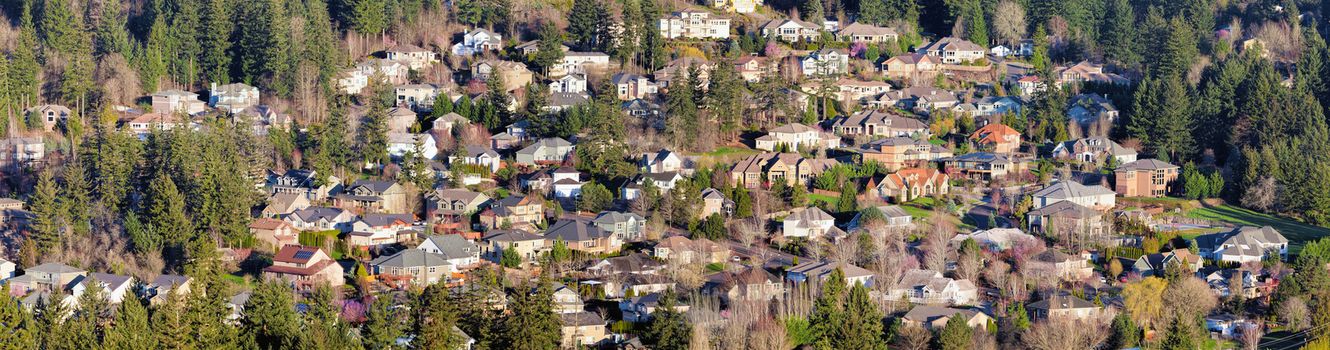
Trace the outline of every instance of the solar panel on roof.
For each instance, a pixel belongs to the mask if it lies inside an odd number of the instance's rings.
[[[310,251],[298,251],[294,256],[295,259],[300,259],[302,260],[311,258],[314,254],[314,252]]]

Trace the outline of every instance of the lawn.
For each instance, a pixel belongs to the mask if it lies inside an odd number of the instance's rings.
[[[807,198],[811,201],[818,201],[825,202],[829,204],[834,205],[839,201],[838,197],[827,195],[812,193],[808,193]]]
[[[701,156],[708,157],[722,157],[732,155],[745,155],[758,153],[758,151],[750,148],[729,146],[721,146],[710,152],[698,154]]]
[[[1200,207],[1186,212],[1186,216],[1192,218],[1220,221],[1239,225],[1270,226],[1277,230],[1292,242],[1291,250],[1296,251],[1306,242],[1324,237],[1330,236],[1330,228],[1314,226],[1298,222],[1291,219],[1257,212],[1225,204],[1226,205]]]

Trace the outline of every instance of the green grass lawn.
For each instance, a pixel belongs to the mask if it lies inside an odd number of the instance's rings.
[[[758,153],[757,150],[744,147],[721,146],[710,152],[698,154],[701,156],[712,157],[720,157],[732,155],[745,155]]]
[[[839,201],[839,198],[834,196],[819,194],[812,193],[808,193],[807,198],[811,201],[819,201],[834,205]]]
[[[1221,221],[1238,225],[1269,226],[1273,227],[1291,241],[1291,250],[1296,251],[1306,242],[1330,236],[1330,228],[1320,227],[1301,223],[1288,218],[1275,216],[1261,213],[1230,205],[1222,205],[1218,206],[1207,206],[1194,209],[1186,212],[1186,216],[1192,218]]]

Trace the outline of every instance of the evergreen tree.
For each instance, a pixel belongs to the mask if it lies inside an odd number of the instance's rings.
[[[232,44],[231,37],[235,25],[230,14],[231,4],[226,0],[206,0],[197,34],[199,46],[198,67],[204,81],[212,83],[225,84],[230,82],[230,72],[231,58],[228,53],[231,49]]]
[[[1007,307],[1008,316],[1008,320],[1012,326],[1021,331],[1027,330],[1030,328],[1031,324],[1027,311],[1023,303],[1015,302]]]
[[[826,280],[822,282],[821,293],[814,302],[813,312],[809,317],[809,322],[813,329],[815,340],[814,344],[816,349],[834,349],[838,341],[837,337],[842,335],[843,327],[846,317],[845,302],[846,282],[843,271],[837,267]]]
[[[447,296],[449,292],[444,285],[436,284],[425,288],[420,298],[419,304],[416,308],[415,325],[416,336],[412,345],[421,349],[449,349],[458,347],[462,341],[460,335],[454,331],[455,326],[457,321],[455,311],[448,303]]]
[[[646,23],[642,23],[643,21],[639,0],[623,0],[621,10],[621,22],[622,30],[612,35],[614,40],[617,44],[612,49],[612,55],[622,64],[626,64],[635,58],[640,51],[640,45],[641,31],[647,28]]]
[[[1188,350],[1197,349],[1201,344],[1197,342],[1205,337],[1204,332],[1198,323],[1199,319],[1184,315],[1180,315],[1175,317],[1167,330],[1167,334],[1161,343],[1161,349],[1168,350]]]
[[[384,33],[388,27],[388,20],[386,10],[386,4],[385,0],[350,0],[353,5],[352,10],[352,27],[356,32],[367,35]]]
[[[710,86],[705,97],[707,108],[715,120],[719,121],[720,126],[719,130],[731,139],[737,138],[737,133],[743,126],[743,102],[745,94],[743,80],[731,60],[726,59],[719,62],[710,75]]]
[[[594,181],[591,181],[581,186],[581,197],[578,201],[577,206],[578,210],[593,213],[597,213],[602,211],[610,205],[613,200],[613,194],[604,186]]]
[[[859,3],[859,15],[858,20],[861,22],[876,25],[881,25],[887,23],[891,19],[889,12],[890,10],[884,0],[861,0]]]
[[[304,317],[304,333],[310,347],[316,349],[342,349],[349,350],[362,348],[359,338],[352,336],[351,326],[340,318],[340,307],[334,303],[334,292],[332,288],[326,285],[321,285],[315,289],[313,294],[305,300],[307,307]]]
[[[82,236],[90,233],[92,216],[88,205],[91,201],[90,187],[81,161],[75,160],[66,163],[63,176],[64,185],[61,189],[61,200],[66,212],[65,216],[68,217],[73,233]]]
[[[142,89],[146,91],[156,91],[162,79],[167,74],[168,62],[167,54],[173,49],[170,45],[168,37],[169,30],[167,23],[163,17],[159,16],[149,30],[149,35],[144,45],[136,47],[133,61],[137,66]]]
[[[0,298],[0,324],[6,329],[0,333],[0,350],[19,350],[34,349],[38,347],[36,336],[33,332],[36,325],[28,311],[20,304],[18,298]],[[7,284],[1,288],[8,296],[10,288]]]
[[[856,282],[846,298],[844,322],[836,327],[843,333],[835,339],[837,349],[885,350],[887,346],[881,341],[883,334],[883,317],[877,306],[869,296],[868,289],[862,283]]]
[[[655,70],[665,63],[666,57],[664,41],[656,24],[661,15],[661,9],[655,0],[641,0],[640,4],[642,18],[638,23],[642,24],[638,31],[641,36],[641,51],[638,60],[638,64],[648,70]]]
[[[674,79],[675,83],[671,85],[666,94],[666,111],[669,115],[666,125],[666,130],[676,148],[691,149],[695,142],[697,133],[700,123],[696,103],[694,99],[694,77],[690,74],[685,74]]]
[[[38,31],[41,35],[42,43],[46,49],[60,54],[71,55],[86,47],[81,39],[85,34],[83,17],[75,14],[73,7],[68,0],[45,0],[41,2],[39,17],[40,21]]]
[[[1133,112],[1128,123],[1128,133],[1141,140],[1147,150],[1174,160],[1192,156],[1194,149],[1194,139],[1189,132],[1192,128],[1191,100],[1180,77],[1174,76],[1157,77],[1149,75],[1139,86],[1134,96]]]
[[[357,135],[358,148],[366,165],[380,166],[388,161],[387,140],[388,127],[387,122],[388,117],[386,108],[380,103],[371,103],[370,109],[363,118],[362,123]]]
[[[1038,25],[1035,30],[1032,36],[1033,42],[1033,49],[1030,61],[1035,73],[1041,78],[1041,80],[1047,82],[1052,76],[1052,63],[1049,54],[1049,45],[1047,37],[1047,33],[1043,25]]]
[[[147,195],[147,206],[144,218],[149,232],[146,236],[132,242],[143,251],[153,251],[166,245],[176,246],[170,250],[181,250],[180,245],[194,237],[194,231],[192,223],[185,211],[185,197],[176,186],[176,182],[164,171],[159,171],[157,176],[149,185]],[[183,254],[182,251],[175,254]]]
[[[1117,314],[1113,319],[1111,326],[1111,335],[1108,341],[1112,348],[1121,349],[1135,347],[1139,342],[1141,335],[1140,329],[1135,325],[1128,312],[1122,311]]]
[[[947,350],[961,350],[970,349],[973,329],[966,323],[966,317],[959,313],[950,318],[942,330],[941,330],[936,338],[938,349]]]
[[[62,243],[65,218],[63,209],[58,201],[59,196],[57,186],[49,169],[39,174],[35,189],[29,200],[28,209],[32,212],[33,217],[29,225],[30,231],[28,238],[34,241],[39,254],[53,253]]]
[[[240,324],[245,335],[252,338],[258,347],[266,349],[293,348],[301,344],[300,322],[295,312],[295,304],[289,287],[278,282],[265,282],[259,284],[244,307],[245,312]]]
[[[564,52],[562,51],[563,33],[554,23],[548,22],[541,26],[539,37],[538,50],[531,59],[531,63],[541,71],[549,74],[548,69],[558,63],[564,56]]]
[[[195,342],[190,337],[189,332],[185,331],[189,326],[185,317],[186,311],[185,303],[187,294],[180,292],[180,289],[175,289],[165,297],[165,301],[159,304],[152,310],[151,317],[152,342],[159,344],[160,348],[167,349],[192,349]]]
[[[366,320],[361,326],[361,340],[366,349],[377,350],[390,349],[394,347],[397,337],[401,334],[402,325],[392,301],[391,295],[384,294],[375,297],[366,310]]]
[[[652,319],[644,335],[645,340],[655,345],[654,349],[667,350],[685,350],[690,348],[691,328],[688,321],[682,313],[676,310],[677,297],[673,289],[668,289],[661,295],[656,311],[652,313]]]
[[[798,7],[801,18],[800,19],[820,25],[825,19],[823,4],[821,0],[803,0]]]
[[[171,23],[169,34],[170,40],[174,43],[169,64],[169,72],[174,80],[187,86],[194,86],[199,76],[199,58],[203,56],[203,48],[200,42],[201,35],[198,31],[201,20],[199,0],[173,0],[175,10],[170,17]],[[208,30],[213,28],[204,28]]]
[[[94,42],[94,53],[98,56],[114,53],[127,57],[130,53],[132,43],[127,28],[127,18],[122,9],[122,4],[120,0],[105,0],[99,8],[98,20],[93,30]]]
[[[856,211],[858,207],[857,199],[858,193],[857,183],[853,181],[846,181],[842,187],[840,193],[837,203],[837,210],[843,213]]]
[[[8,85],[12,90],[11,97],[15,104],[14,111],[24,110],[39,103],[39,86],[38,75],[41,67],[37,60],[35,49],[39,45],[30,7],[31,2],[24,2],[20,20],[20,26],[18,38],[11,55],[11,64],[8,77]]]
[[[600,0],[574,0],[570,14],[568,31],[576,47],[584,51],[604,51],[610,43],[609,32],[609,14],[605,4]]]
[[[513,312],[502,321],[502,334],[500,348],[516,350],[552,350],[558,347],[561,326],[558,317],[554,314],[551,301],[553,297],[553,291],[551,282],[547,276],[542,276],[533,293],[529,286],[518,287],[509,297],[509,307]],[[563,241],[556,241],[557,248]],[[551,252],[552,258],[555,253]]]
[[[103,348],[110,350],[151,349],[157,347],[156,340],[153,336],[153,329],[149,323],[148,311],[138,298],[131,297],[121,302],[115,314],[114,325],[106,334],[102,344]]]
[[[963,12],[965,23],[965,31],[966,39],[982,47],[989,47],[989,30],[981,1],[975,0],[965,1]]]

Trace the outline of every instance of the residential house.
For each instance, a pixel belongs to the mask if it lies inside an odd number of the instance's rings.
[[[1023,101],[1018,98],[1009,96],[986,96],[974,102],[975,109],[974,116],[997,116],[1010,114],[1019,115],[1023,107]]]
[[[863,144],[857,149],[863,161],[876,161],[889,171],[893,171],[908,167],[921,167],[936,159],[953,156],[952,151],[941,145],[934,145],[924,139],[916,139],[908,137],[894,136],[875,140]]]
[[[269,218],[261,218],[253,221],[248,227],[251,234],[266,250],[276,252],[278,248],[288,245],[298,243],[298,232],[294,226],[285,221]]]
[[[922,197],[944,195],[948,193],[950,187],[948,175],[932,168],[906,168],[885,176],[876,188],[877,195],[885,199],[901,203]]]
[[[652,77],[661,89],[668,91],[670,82],[676,78],[695,73],[696,75],[691,77],[694,83],[704,88],[709,85],[710,73],[714,68],[715,64],[704,59],[693,57],[682,57],[668,62],[660,69],[653,72]]]
[[[586,103],[590,100],[590,95],[584,92],[580,93],[560,93],[556,92],[549,95],[546,105],[542,107],[542,111],[553,113],[573,108]]]
[[[893,28],[881,27],[864,23],[856,22],[843,27],[836,31],[837,36],[850,42],[877,43],[893,43],[897,41],[899,37],[898,33]]]
[[[165,302],[174,293],[185,295],[189,294],[192,288],[193,278],[181,275],[164,274],[156,276],[150,283],[144,284],[138,292],[149,301],[150,305],[159,305]]]
[[[36,136],[32,137],[12,137],[0,139],[0,170],[6,170],[15,169],[21,166],[39,162],[44,159],[45,153],[45,145],[41,136]]]
[[[808,159],[794,153],[762,153],[748,157],[738,162],[731,170],[730,175],[732,183],[749,188],[756,188],[770,181],[783,181],[790,185],[804,185],[817,175],[836,164],[835,160],[825,159]]]
[[[711,188],[706,188],[701,193],[703,201],[703,205],[702,209],[699,213],[699,218],[706,218],[713,214],[720,214],[728,216],[733,209],[734,203],[718,190]]]
[[[52,293],[60,291],[67,291],[85,277],[87,271],[60,263],[46,263],[24,269],[24,274],[7,280],[11,296],[19,297],[35,293]]]
[[[51,104],[45,104],[31,107],[24,112],[28,118],[36,118],[40,120],[46,132],[53,131],[56,125],[67,120],[71,113],[69,108],[64,106]]]
[[[627,299],[619,302],[619,309],[621,310],[624,320],[630,322],[649,322],[653,314],[658,310],[660,302],[664,295],[662,290],[645,293],[639,293],[640,296]],[[676,300],[675,306],[671,310],[682,313],[687,313],[689,306],[681,304]],[[673,283],[670,283],[670,288],[673,288]],[[658,278],[664,278],[657,276],[651,276]]]
[[[1192,254],[1187,249],[1176,249],[1168,252],[1149,254],[1141,256],[1134,261],[1131,266],[1131,271],[1143,276],[1163,276],[1167,269],[1168,265],[1176,263],[1184,267],[1185,273],[1192,274],[1200,269],[1202,262],[1202,257]]]
[[[307,208],[311,205],[310,201],[305,195],[290,193],[278,193],[270,196],[266,202],[267,204],[264,208],[261,214],[261,218],[282,218],[297,210]]]
[[[849,64],[849,55],[848,51],[840,49],[821,49],[810,53],[800,60],[800,65],[801,71],[804,76],[827,76],[844,74],[848,72]]]
[[[533,81],[534,74],[524,64],[517,62],[501,60],[483,60],[476,63],[472,68],[473,78],[483,81],[488,81],[492,75],[497,74],[503,83],[503,87],[504,91],[512,91],[524,88]]]
[[[730,303],[745,301],[768,301],[782,298],[785,291],[785,287],[781,278],[760,267],[742,267],[736,271],[726,271],[707,276],[701,290],[704,295],[718,296],[721,300]]]
[[[1090,93],[1077,95],[1071,98],[1068,106],[1067,113],[1068,117],[1083,126],[1094,125],[1101,122],[1108,123],[1105,125],[1111,125],[1117,120],[1119,113],[1112,102],[1104,96],[1097,93]]]
[[[453,130],[458,129],[470,124],[470,120],[454,112],[449,112],[433,121],[431,129],[445,135],[453,135]]]
[[[886,205],[874,207],[882,214],[881,223],[876,223],[883,228],[906,228],[912,226],[912,216],[902,208],[896,205]],[[869,219],[863,217],[863,213],[861,212],[856,214],[847,225],[847,230],[852,232],[857,229],[862,228],[867,228],[873,223],[865,221]]]
[[[1032,159],[1027,156],[1021,155],[998,154],[987,152],[976,152],[958,156],[939,159],[944,164],[946,173],[984,181],[1015,175],[1019,175],[1028,172]]]
[[[620,108],[625,114],[642,119],[646,125],[653,127],[659,131],[665,130],[665,120],[662,114],[663,109],[658,104],[642,99],[633,99],[633,100],[621,103]]]
[[[851,104],[866,104],[871,100],[875,100],[878,96],[891,90],[891,85],[885,82],[877,80],[872,80],[866,81],[848,78],[841,78],[835,83],[838,87],[838,98],[842,103]],[[811,91],[817,87],[812,87]]]
[[[200,100],[198,94],[191,92],[179,90],[166,90],[153,93],[150,95],[152,111],[159,113],[181,113],[191,115],[199,114],[205,111],[207,107],[204,101]]]
[[[329,177],[324,185],[320,186],[316,172],[312,170],[298,169],[290,169],[280,175],[274,175],[270,183],[271,194],[296,194],[305,197],[310,200],[321,200],[328,197],[330,193],[334,192],[340,187],[339,180],[335,177]]]
[[[357,180],[349,186],[347,190],[335,197],[336,205],[343,208],[363,210],[370,213],[408,213],[412,211],[408,206],[407,196],[405,188],[395,182],[374,180]]]
[[[1021,143],[1021,133],[1010,127],[999,123],[991,123],[979,129],[970,135],[969,139],[977,144],[982,148],[989,149],[996,153],[1013,153],[1019,150]]]
[[[612,233],[602,229],[598,226],[583,220],[562,219],[556,222],[546,230],[545,238],[550,241],[562,240],[567,245],[568,249],[580,251],[592,254],[605,254],[618,252],[621,247],[622,241]]]
[[[524,261],[535,261],[539,256],[550,248],[543,236],[519,229],[511,230],[491,230],[481,240],[482,256],[494,262],[500,262],[506,250],[512,250]]]
[[[489,147],[476,145],[468,145],[462,148],[463,152],[457,153],[449,157],[449,162],[454,165],[467,164],[474,165],[486,169],[491,173],[495,173],[501,168],[502,162],[501,156],[495,151]]]
[[[582,186],[586,184],[583,174],[572,167],[565,166],[555,169],[551,174],[551,191],[554,198],[571,199],[578,198],[581,194]]]
[[[1056,69],[1054,73],[1057,78],[1058,85],[1089,82],[1118,85],[1125,85],[1130,83],[1130,80],[1120,75],[1104,71],[1103,65],[1091,63],[1087,61],[1083,61],[1069,67],[1060,67]]]
[[[515,153],[516,163],[526,165],[543,165],[558,164],[564,162],[572,153],[574,149],[573,144],[561,138],[555,137],[541,139]]]
[[[1144,159],[1120,165],[1114,172],[1115,192],[1125,197],[1163,197],[1173,189],[1173,185],[1179,175],[1179,167],[1156,159]]]
[[[544,202],[533,197],[527,196],[510,196],[496,201],[494,206],[481,212],[479,216],[482,225],[487,229],[494,229],[506,227],[521,227],[535,225],[544,220]]]
[[[683,160],[676,152],[666,149],[662,149],[654,153],[646,153],[642,154],[639,164],[643,171],[647,173],[657,173],[680,172],[684,170]]]
[[[160,113],[147,113],[138,116],[128,122],[129,131],[141,140],[146,139],[148,135],[155,131],[168,131],[177,128],[183,128],[192,126],[192,121],[176,114]]]
[[[368,213],[352,224],[352,230],[346,237],[347,243],[353,247],[374,247],[406,242],[414,240],[416,231],[412,229],[413,225],[412,215],[406,214],[388,214]]]
[[[677,11],[659,20],[659,29],[662,37],[669,39],[683,38],[698,39],[725,39],[730,37],[730,19],[716,16],[707,12],[697,11]]]
[[[447,282],[450,274],[458,270],[443,255],[416,249],[404,249],[393,254],[380,256],[369,263],[371,273],[376,276],[377,280],[394,287],[400,288],[406,285],[426,286],[441,282]]]
[[[1108,158],[1112,157],[1117,164],[1125,164],[1137,161],[1137,152],[1130,148],[1124,147],[1106,137],[1089,137],[1080,139],[1067,141],[1057,144],[1052,151],[1053,158],[1074,160],[1081,163],[1095,164],[1102,161],[1106,163]]]
[[[803,283],[807,282],[819,285],[827,280],[835,270],[840,270],[843,274],[848,287],[852,287],[856,284],[861,284],[867,287],[872,287],[874,273],[869,270],[849,264],[823,260],[819,261],[806,262],[789,268],[786,272],[786,279],[794,283]]]
[[[611,77],[611,81],[616,87],[616,95],[619,100],[623,101],[627,101],[646,98],[648,96],[658,93],[659,87],[656,83],[641,75],[630,73],[620,72],[615,74]]]
[[[440,89],[436,86],[432,84],[405,84],[395,86],[394,90],[396,97],[396,103],[400,106],[405,106],[414,110],[418,111],[431,108],[434,104],[436,99],[440,93]]]
[[[826,149],[839,147],[841,141],[839,137],[821,131],[821,130],[798,123],[791,123],[769,130],[767,134],[759,137],[755,140],[755,148],[767,151],[776,151],[779,147],[784,146],[789,150],[810,149]]]
[[[561,329],[560,348],[571,349],[587,347],[594,347],[602,343],[610,341],[607,331],[605,321],[598,313],[583,311],[571,313],[563,313],[559,314]]]
[[[1052,320],[1061,322],[1070,321],[1086,321],[1091,320],[1099,316],[1103,308],[1090,302],[1075,296],[1063,293],[1064,294],[1054,295],[1042,300],[1031,303],[1026,306],[1026,310],[1030,310],[1030,317],[1037,319]]]
[[[569,51],[564,53],[564,57],[550,69],[549,76],[559,77],[572,74],[584,74],[590,72],[602,72],[610,68],[610,58],[608,54],[600,52],[583,52]]]
[[[1092,209],[1073,201],[1063,200],[1050,205],[1036,208],[1027,212],[1027,221],[1032,232],[1038,232],[1047,235],[1053,235],[1067,237],[1080,237],[1084,238],[1101,237],[1106,233],[1107,227],[1103,212]]]
[[[928,114],[933,111],[951,109],[960,104],[960,100],[955,93],[945,90],[927,86],[915,86],[884,93],[876,100],[868,102],[870,106],[878,109],[894,107],[910,110],[922,114]]]
[[[1039,276],[1040,278],[1045,277],[1055,278],[1069,282],[1082,281],[1094,275],[1093,265],[1090,264],[1089,260],[1077,254],[1067,254],[1057,250],[1051,249],[1043,252],[1035,256],[1031,265],[1039,267],[1034,275],[1044,272],[1052,273],[1054,276]]]
[[[457,222],[463,219],[468,219],[474,214],[480,211],[484,206],[490,202],[491,198],[482,193],[472,191],[462,188],[438,189],[429,193],[425,197],[427,204],[427,216],[430,220],[438,222]]]
[[[791,210],[790,214],[785,217],[782,223],[782,237],[787,239],[796,238],[803,238],[809,240],[815,240],[824,236],[828,236],[832,238],[844,236],[845,232],[835,226],[835,218],[821,209],[816,207],[808,207],[806,208],[798,208]]]
[[[939,40],[921,45],[914,51],[941,58],[942,62],[946,64],[963,64],[976,62],[984,58],[987,51],[985,48],[974,43],[966,40],[954,37],[946,37]]]
[[[4,259],[0,259],[0,283],[16,276],[16,264]],[[0,208],[0,210],[11,210],[11,208]]]
[[[768,22],[760,28],[761,35],[765,37],[770,37],[774,36],[786,42],[795,42],[801,40],[812,41],[820,39],[821,26],[814,23],[793,19],[776,19]]]
[[[293,212],[284,219],[298,229],[303,231],[318,230],[338,230],[342,232],[350,232],[353,223],[356,219],[356,215],[350,211],[342,208],[322,207],[310,207]]]
[[[249,107],[260,105],[260,94],[258,88],[242,83],[235,83],[222,85],[218,86],[215,82],[210,85],[208,105],[214,108],[231,113],[238,113]]]
[[[387,123],[388,128],[387,131],[389,134],[396,133],[408,133],[417,122],[418,117],[416,112],[410,107],[401,106],[389,109]]]
[[[629,212],[605,211],[598,214],[592,222],[603,230],[617,237],[619,241],[637,241],[643,239],[646,233],[645,225],[646,221],[643,217],[635,213]]]
[[[296,291],[303,292],[311,291],[321,284],[326,284],[332,287],[339,287],[344,284],[345,278],[342,266],[319,248],[299,245],[287,245],[280,249],[272,259],[273,265],[263,268],[263,277],[268,280],[283,280],[290,284]]]
[[[773,75],[777,73],[777,69],[766,57],[753,55],[748,55],[736,59],[733,63],[740,75],[746,82],[753,83],[760,81],[764,77]]]
[[[663,173],[650,173],[638,174],[621,188],[621,198],[630,201],[640,197],[642,194],[642,189],[649,183],[662,192],[666,193],[675,188],[678,182],[684,180],[684,176],[678,172],[665,172]]]
[[[576,290],[556,281],[553,285],[554,291],[552,295],[552,300],[554,307],[554,312],[561,314],[567,314],[583,312],[586,307],[581,297]]]
[[[902,317],[901,321],[904,325],[919,327],[931,331],[941,331],[952,317],[961,317],[965,320],[965,324],[972,328],[986,330],[989,323],[995,320],[981,311],[973,309],[961,309],[928,305],[919,305],[914,307]]]
[[[908,299],[911,303],[957,305],[970,305],[978,300],[978,289],[971,281],[963,279],[959,280],[943,277],[941,272],[930,270],[912,269],[904,273],[901,278],[888,292],[887,298],[891,300]]]
[[[464,56],[468,56],[488,51],[498,50],[502,48],[502,36],[497,33],[484,29],[478,28],[464,34],[462,42],[457,43],[452,46],[451,50],[454,55]]]
[[[1214,233],[1200,236],[1195,239],[1199,255],[1213,260],[1239,263],[1258,262],[1262,261],[1269,257],[1275,257],[1281,260],[1287,257],[1289,244],[1289,240],[1272,227],[1268,226],[1257,227],[1253,226],[1240,226],[1226,232]]]
[[[728,260],[730,255],[730,249],[705,238],[690,239],[683,236],[671,236],[658,241],[650,252],[655,258],[673,261],[685,264],[699,264],[722,263]]]
[[[832,131],[838,135],[853,136],[863,135],[870,136],[905,137],[926,139],[929,135],[928,125],[920,120],[903,116],[888,111],[861,111],[848,116],[839,118],[832,122]]]
[[[513,48],[523,56],[528,56],[536,54],[540,49],[540,40],[532,40],[519,44]],[[566,45],[560,44],[559,49],[563,52],[569,52],[570,48]]]
[[[550,93],[583,93],[587,92],[587,78],[585,74],[579,73],[575,73],[565,75],[557,79],[554,79],[548,84]]]
[[[911,79],[915,81],[920,81],[931,78],[940,72],[942,62],[940,58],[922,53],[908,53],[891,57],[882,63],[881,69],[886,77],[896,79]]]
[[[723,10],[723,11],[746,14],[755,12],[757,8],[763,4],[765,0],[712,0],[712,7]]]
[[[415,156],[430,160],[434,159],[438,154],[437,144],[433,136],[429,133],[388,133],[388,154],[395,159],[402,159],[409,153],[415,154]]]
[[[385,50],[385,56],[387,59],[402,62],[408,66],[411,70],[421,70],[439,61],[437,53],[430,50],[413,45],[407,44],[400,44]]]
[[[596,277],[605,277],[614,275],[635,274],[658,274],[667,267],[666,263],[654,259],[645,255],[638,253],[633,253],[626,255],[607,258],[599,260],[591,266],[587,267],[585,271]]]
[[[458,234],[446,234],[442,235],[432,235],[425,238],[426,239],[414,249],[441,255],[452,265],[458,268],[463,268],[474,265],[480,262],[481,249],[478,245]]]
[[[92,273],[86,278],[78,281],[82,286],[75,287],[75,294],[80,294],[88,288],[101,288],[101,295],[105,301],[111,304],[120,304],[125,298],[127,294],[131,297],[135,297],[131,293],[136,280],[130,276],[101,273]],[[97,281],[96,287],[88,283],[92,281]]]
[[[1037,237],[1027,234],[1019,229],[1013,228],[989,228],[991,229],[977,231],[967,234],[958,234],[951,239],[951,244],[959,247],[962,242],[966,240],[973,240],[983,249],[994,252],[1001,252],[1013,247],[1022,242],[1041,242]]]
[[[1115,207],[1115,192],[1099,185],[1083,185],[1076,181],[1066,180],[1064,181],[1056,181],[1044,188],[1032,194],[1034,208],[1041,208],[1062,201],[1069,201],[1099,211],[1106,211]]]

